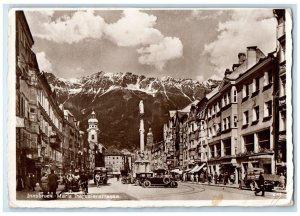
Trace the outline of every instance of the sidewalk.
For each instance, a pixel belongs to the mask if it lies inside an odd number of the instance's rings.
[[[237,184],[225,184],[227,185],[222,184],[218,184],[212,183],[208,184],[207,182],[204,183],[198,182],[184,181],[186,182],[180,181],[184,183],[195,184],[202,185],[211,186],[227,188],[232,188],[239,189],[239,185]],[[274,187],[274,190],[272,192],[278,193],[282,193],[286,194],[287,193],[286,190],[280,189],[282,188]]]

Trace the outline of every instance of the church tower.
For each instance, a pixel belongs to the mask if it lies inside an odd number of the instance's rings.
[[[94,111],[93,111],[89,120],[88,121],[88,130],[87,128],[88,136],[88,142],[91,146],[92,143],[97,145],[98,141],[99,128],[98,127],[98,120],[96,119],[96,115]]]

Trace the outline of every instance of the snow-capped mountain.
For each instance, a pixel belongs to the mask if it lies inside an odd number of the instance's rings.
[[[100,136],[103,144],[109,147],[118,147],[127,148],[133,150],[138,145],[139,137],[138,128],[139,124],[138,113],[138,104],[140,100],[144,100],[145,108],[145,124],[146,130],[151,127],[156,141],[162,140],[162,133],[163,125],[167,119],[168,111],[171,110],[181,109],[196,99],[200,99],[204,96],[205,92],[209,91],[217,84],[214,80],[204,84],[191,79],[175,79],[171,77],[156,78],[146,77],[142,75],[136,75],[128,72],[124,73],[108,73],[102,71],[91,75],[78,78],[68,79],[59,78],[50,72],[45,74],[52,89],[55,90],[59,103],[63,103],[82,123],[82,129],[86,127],[88,117],[92,109],[94,109],[99,120],[99,127],[102,132]]]

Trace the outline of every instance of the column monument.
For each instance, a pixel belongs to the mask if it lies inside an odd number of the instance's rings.
[[[139,115],[140,125],[139,129],[140,137],[140,148],[137,152],[136,150],[136,160],[134,164],[134,177],[136,173],[146,172],[150,172],[150,168],[149,153],[148,151],[145,151],[144,135],[145,131],[144,126],[144,105],[142,99],[139,103]]]

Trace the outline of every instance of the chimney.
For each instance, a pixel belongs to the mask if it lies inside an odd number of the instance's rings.
[[[239,62],[237,63],[241,65],[242,64],[243,64],[246,59],[246,54],[244,53],[239,53],[238,56]]]
[[[228,69],[227,68],[224,74],[225,78],[226,78],[233,72]]]
[[[257,63],[256,60],[256,52],[257,46],[250,46],[248,47],[247,48],[247,69],[251,68],[253,66]]]

